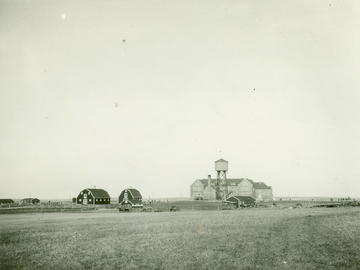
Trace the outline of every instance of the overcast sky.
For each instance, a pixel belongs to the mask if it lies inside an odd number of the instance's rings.
[[[360,196],[360,5],[358,1],[261,1],[187,0],[65,1],[0,1],[0,198],[20,198],[30,196],[42,198],[70,198],[76,196],[81,189],[94,186],[105,189],[114,197],[119,195],[122,189],[131,186],[140,190],[145,197],[182,197],[190,195],[190,184],[197,178],[206,178],[208,173],[214,175],[214,160],[223,158],[229,161],[228,177],[236,178],[245,177],[271,185],[275,196]]]

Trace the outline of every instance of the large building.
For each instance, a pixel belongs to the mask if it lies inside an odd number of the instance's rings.
[[[132,188],[129,188],[122,191],[119,196],[119,203],[120,205],[127,204],[131,205],[133,207],[141,207],[143,206],[142,201],[142,196],[140,192],[136,189]]]
[[[100,205],[105,204],[110,204],[111,200],[110,196],[109,196],[108,192],[102,189],[95,189],[87,188],[89,189],[85,189],[80,192],[76,199],[77,204],[81,204],[85,205],[92,204]]]
[[[232,196],[248,196],[253,198],[259,201],[269,201],[273,200],[273,195],[271,186],[267,186],[264,182],[256,182],[250,179],[246,178],[226,178],[227,166],[227,161],[221,159],[215,162],[215,169],[217,172],[217,178],[211,178],[210,174],[208,178],[195,180],[191,186],[191,199],[212,200],[217,200],[221,199],[225,200]]]

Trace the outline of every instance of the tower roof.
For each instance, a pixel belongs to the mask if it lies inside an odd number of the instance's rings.
[[[221,158],[221,159],[215,161],[215,163],[218,162],[229,162],[225,160]]]

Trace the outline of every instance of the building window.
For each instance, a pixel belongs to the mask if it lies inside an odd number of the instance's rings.
[[[83,191],[82,190],[81,195],[83,195]]]

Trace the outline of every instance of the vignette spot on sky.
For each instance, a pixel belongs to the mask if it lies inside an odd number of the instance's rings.
[[[66,20],[67,14],[66,13],[62,13],[60,17],[61,17],[62,20]]]

